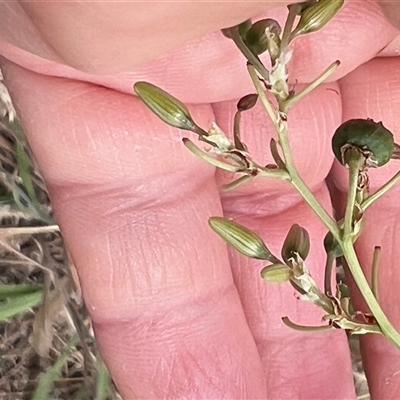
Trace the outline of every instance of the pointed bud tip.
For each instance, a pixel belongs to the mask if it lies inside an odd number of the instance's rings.
[[[241,253],[251,258],[264,260],[268,260],[272,255],[261,238],[256,234],[247,228],[237,223],[222,217],[211,217],[208,221],[210,226],[225,242],[233,247]]]
[[[275,283],[283,283],[289,281],[293,278],[294,274],[291,268],[284,264],[273,264],[262,269],[261,276],[265,281]]]
[[[134,91],[148,108],[158,117],[163,121],[169,125],[180,129],[187,130],[197,133],[202,130],[194,122],[187,107],[180,101],[162,89],[148,82],[140,81],[134,84]]]

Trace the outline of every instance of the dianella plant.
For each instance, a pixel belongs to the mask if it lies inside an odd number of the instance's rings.
[[[215,167],[232,172],[237,178],[225,186],[224,190],[232,190],[256,177],[263,177],[286,180],[294,187],[327,228],[324,244],[326,255],[324,287],[319,287],[312,277],[306,263],[310,247],[310,238],[306,229],[296,224],[291,227],[284,242],[279,256],[272,254],[263,240],[255,232],[231,220],[216,216],[209,218],[209,225],[222,239],[246,256],[265,261],[266,265],[261,271],[261,276],[266,282],[291,284],[301,299],[310,301],[324,310],[323,324],[316,326],[300,326],[285,317],[281,320],[291,328],[306,331],[317,331],[335,329],[344,329],[350,334],[382,334],[400,349],[400,335],[388,319],[380,306],[377,286],[380,248],[376,247],[373,255],[371,285],[365,277],[353,245],[362,232],[366,209],[394,186],[400,178],[400,171],[375,192],[370,193],[368,172],[372,168],[378,168],[399,157],[399,146],[395,144],[392,133],[379,122],[368,119],[355,119],[344,122],[333,134],[332,149],[336,158],[348,172],[348,191],[344,218],[337,222],[315,197],[298,172],[294,163],[289,140],[288,123],[291,108],[333,74],[341,63],[337,59],[313,81],[297,92],[288,82],[288,66],[292,52],[292,46],[298,37],[322,29],[342,7],[344,0],[319,0],[288,6],[288,15],[283,29],[276,20],[267,18],[254,22],[248,20],[239,25],[222,30],[223,35],[234,42],[247,61],[247,69],[255,88],[255,93],[246,95],[239,100],[233,123],[233,137],[232,141],[215,123],[207,131],[197,125],[184,104],[161,89],[147,82],[136,82],[134,90],[148,108],[169,125],[196,133],[204,144],[200,147],[186,137],[182,142],[190,151]],[[268,117],[272,122],[277,135],[268,143],[275,163],[263,166],[253,159],[240,135],[240,121],[242,113],[254,107],[260,101]],[[341,283],[332,288],[332,275],[338,258],[342,258],[369,308],[369,313],[354,310],[347,287]],[[271,67],[266,67],[259,56],[267,51]]]

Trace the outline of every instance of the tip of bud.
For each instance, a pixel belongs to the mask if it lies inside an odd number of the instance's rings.
[[[192,118],[188,109],[183,103],[162,89],[148,82],[136,82],[134,85],[134,91],[148,108],[159,118],[169,125],[180,129],[187,130],[197,133],[203,133],[202,129],[196,125]]]
[[[284,264],[273,264],[264,268],[263,268],[261,272],[261,276],[265,281],[275,283],[283,283],[291,280],[294,276],[292,269],[288,266]]]
[[[271,254],[262,239],[256,234],[247,228],[223,217],[211,217],[208,222],[211,228],[228,244],[235,248],[236,250],[249,257],[257,259],[266,260],[270,259]]]

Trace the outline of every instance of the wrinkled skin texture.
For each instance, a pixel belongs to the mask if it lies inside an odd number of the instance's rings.
[[[133,96],[132,85],[137,80],[150,80],[189,104],[198,124],[207,128],[213,120],[229,133],[237,99],[253,90],[245,69],[245,64],[237,49],[217,31],[253,16],[269,15],[284,21],[284,2],[60,2],[20,2],[0,2],[0,64],[31,144],[50,189],[56,215],[79,273],[85,298],[105,360],[124,398],[285,399],[350,399],[355,397],[345,334],[339,331],[306,335],[289,330],[279,321],[285,314],[298,323],[320,325],[321,312],[312,305],[296,300],[289,285],[266,285],[258,276],[263,263],[247,259],[228,249],[207,226],[207,217],[223,214],[250,227],[263,236],[273,252],[277,253],[290,226],[295,222],[307,227],[313,241],[308,264],[317,282],[322,283],[324,256],[321,240],[326,231],[290,186],[276,181],[257,180],[230,193],[221,193],[220,186],[232,178],[215,170],[190,154],[179,141],[185,134],[162,124]],[[381,121],[400,138],[400,60],[396,57],[372,59],[387,46],[383,54],[391,56],[398,54],[397,30],[390,24],[375,1],[348,1],[334,20],[321,31],[297,40],[290,74],[302,86],[338,58],[343,63],[335,76],[294,108],[290,116],[291,141],[297,167],[318,198],[330,209],[330,201],[325,181],[329,173],[336,186],[334,200],[339,206],[346,190],[346,171],[333,161],[329,137],[342,120],[368,117]],[[367,212],[367,227],[356,248],[368,274],[374,245],[382,245],[380,284],[382,305],[393,323],[400,330],[400,309],[397,291],[400,275],[394,261],[399,258],[400,189],[395,189]],[[363,356],[373,398],[396,399],[400,390],[400,358],[398,352],[382,337],[365,337],[362,342]],[[260,163],[272,161],[266,146],[274,132],[260,107],[245,114],[243,138]],[[372,188],[379,186],[398,169],[395,162],[371,173]],[[398,3],[385,4],[393,24],[400,22]]]

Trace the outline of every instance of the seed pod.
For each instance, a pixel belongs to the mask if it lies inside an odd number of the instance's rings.
[[[263,268],[261,272],[261,276],[265,281],[275,283],[281,283],[286,282],[291,280],[294,276],[293,272],[291,268],[284,264],[273,264],[264,268]]]
[[[194,132],[200,134],[206,133],[199,127],[194,122],[187,107],[181,102],[160,88],[148,82],[137,82],[134,86],[134,90],[147,107],[162,120],[169,125],[177,128]]]
[[[339,10],[342,6],[345,0],[321,0],[317,2],[312,4],[305,8],[305,10],[301,12],[300,20],[294,31],[292,32],[291,37],[293,38],[300,35],[309,33],[314,32],[320,29],[328,23]]]
[[[211,228],[227,243],[243,254],[251,258],[264,260],[268,260],[272,255],[261,238],[256,234],[247,228],[223,217],[211,217],[208,221]]]
[[[384,165],[390,160],[394,150],[394,140],[393,135],[388,129],[383,126],[382,122],[377,123],[370,119],[354,119],[344,122],[335,132],[332,139],[332,148],[336,157],[341,164],[345,165],[345,161],[343,157],[346,146],[353,146],[360,150],[366,157],[366,166],[374,166],[378,167]]]

